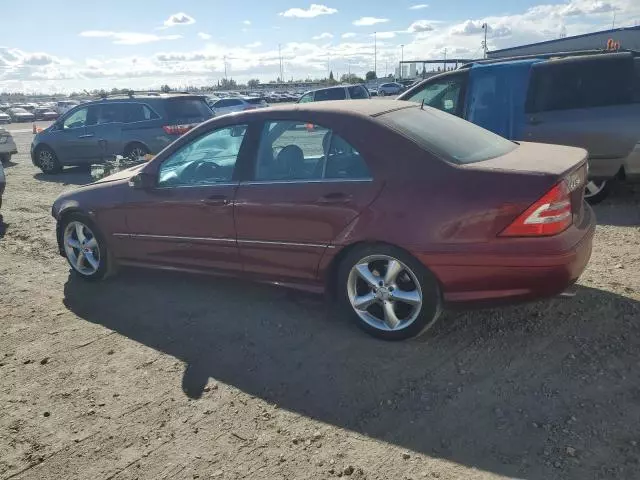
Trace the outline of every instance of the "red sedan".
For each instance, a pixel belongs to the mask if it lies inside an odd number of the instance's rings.
[[[120,264],[234,275],[318,292],[331,289],[361,328],[383,339],[402,339],[417,335],[433,324],[444,306],[496,305],[505,302],[532,300],[560,294],[578,279],[590,257],[596,218],[583,199],[587,153],[583,149],[539,144],[514,143],[456,117],[427,107],[396,101],[350,101],[291,105],[223,116],[208,121],[177,140],[147,164],[114,175],[60,196],[53,205],[61,254],[67,258],[74,272],[86,279],[102,279]]]

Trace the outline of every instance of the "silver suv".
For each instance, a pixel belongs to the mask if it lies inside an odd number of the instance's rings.
[[[370,97],[369,91],[362,85],[347,85],[345,86],[338,86],[323,88],[312,91],[306,93],[299,99],[297,103],[302,103],[322,101],[335,100],[360,99],[369,99]]]
[[[592,204],[603,200],[608,194],[611,178],[640,179],[640,59],[630,52],[605,53],[596,51],[543,56],[535,56],[475,62],[460,69],[429,78],[404,93],[399,99],[423,103],[463,118],[510,139],[576,146],[587,149],[589,153],[589,181],[584,195]]]

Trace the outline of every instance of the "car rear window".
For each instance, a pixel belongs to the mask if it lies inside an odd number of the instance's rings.
[[[167,113],[171,121],[182,121],[186,123],[190,121],[202,121],[210,118],[214,115],[211,110],[204,99],[205,98],[172,98],[174,99],[167,99],[166,106]]]
[[[260,98],[250,98],[246,99],[246,101],[248,104],[257,105],[261,105],[265,103],[266,103],[264,99]]]
[[[478,162],[505,155],[516,148],[517,144],[467,121],[461,119],[453,115],[428,107],[421,108],[415,107],[392,111],[380,117],[382,121],[395,130],[409,138],[427,150],[448,161],[459,164],[465,164]]]
[[[351,100],[352,99],[368,99],[369,95],[365,88],[359,85],[349,87],[349,92]]]
[[[344,88],[340,87],[341,88],[333,88],[315,91],[315,101],[341,100],[346,99],[346,93]]]

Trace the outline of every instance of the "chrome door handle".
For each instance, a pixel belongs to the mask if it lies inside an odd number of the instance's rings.
[[[95,136],[95,134],[91,133],[92,134],[87,134],[78,136],[79,139],[87,138],[91,138]]]
[[[202,200],[202,204],[205,206],[224,206],[229,204],[230,203],[226,195],[211,195],[211,196],[206,198]]]
[[[324,204],[343,204],[348,202],[352,199],[352,195],[348,195],[342,192],[333,192],[335,193],[330,193],[321,197],[317,201],[317,203]]]

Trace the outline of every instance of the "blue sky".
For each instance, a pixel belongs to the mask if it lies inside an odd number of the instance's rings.
[[[610,28],[615,13],[617,26],[635,26],[640,20],[640,0],[572,0],[560,2],[527,0],[458,0],[330,1],[318,0],[314,3],[295,0],[245,1],[241,2],[156,0],[152,2],[113,0],[108,2],[32,0],[20,2],[4,2],[0,24],[0,90],[57,91],[128,86],[135,88],[156,87],[164,83],[179,86],[212,84],[224,76],[225,58],[228,75],[242,81],[255,77],[264,82],[277,77],[279,72],[278,46],[281,45],[286,79],[325,76],[328,68],[339,74],[349,70],[360,75],[374,67],[373,33],[377,31],[377,66],[379,75],[392,72],[400,57],[404,44],[404,59],[442,57],[446,47],[448,56],[475,57],[481,55],[482,23],[489,23],[489,48],[500,48],[581,33]]]

